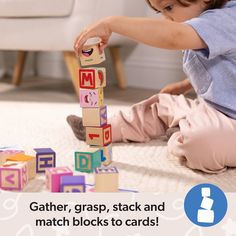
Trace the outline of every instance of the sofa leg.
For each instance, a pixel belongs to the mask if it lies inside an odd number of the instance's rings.
[[[16,86],[19,86],[21,82],[25,63],[27,55],[27,51],[18,51],[17,53],[17,57],[15,66],[12,80],[12,84]]]
[[[80,66],[74,53],[74,52],[69,51],[65,51],[64,54],[64,60],[66,64],[68,70],[70,74],[72,81],[76,94],[78,97],[79,99],[79,91],[78,74],[78,70],[80,67]]]
[[[115,71],[118,84],[118,87],[121,89],[125,89],[127,87],[127,83],[125,78],[124,69],[121,57],[119,48],[117,47],[110,47],[110,52],[114,66]]]

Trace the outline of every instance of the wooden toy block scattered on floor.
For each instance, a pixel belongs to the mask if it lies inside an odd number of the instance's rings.
[[[16,154],[21,154],[19,153],[23,154],[25,152],[22,150],[0,150],[0,165],[4,164],[6,162],[7,158]]]
[[[101,158],[102,164],[103,166],[107,166],[111,164],[112,160],[112,143],[109,144],[105,146],[89,146],[92,148],[99,148],[102,152],[102,160]]]
[[[52,192],[60,192],[60,178],[63,176],[72,176],[73,174],[73,173],[69,167],[57,167],[53,168],[50,168],[46,169],[46,183],[47,189],[48,189]]]
[[[85,182],[85,177],[83,176],[62,176],[61,179],[60,192],[72,192],[76,193],[80,192],[84,192],[86,191]]]
[[[99,126],[99,127],[107,124],[107,106],[101,106],[103,107],[95,108],[82,108],[82,114],[83,126]]]
[[[98,192],[116,192],[118,191],[119,181],[119,173],[116,167],[108,167],[106,168],[95,168],[95,191]]]
[[[86,127],[86,143],[90,145],[103,146],[110,144],[112,141],[112,134],[111,125],[110,124],[100,127]]]
[[[86,172],[90,173],[94,171],[94,168],[102,166],[101,165],[101,157],[102,153],[100,149],[92,148],[88,148],[84,151],[81,151],[75,152],[75,170],[82,172]]]
[[[14,161],[21,162],[25,162],[27,163],[28,175],[29,180],[33,179],[34,177],[35,179],[36,173],[36,157],[23,154],[18,154],[11,156],[7,158],[7,161]]]
[[[28,176],[27,163],[25,162],[17,162],[7,161],[1,166],[0,167],[0,188],[6,190],[13,190],[20,191],[27,185],[28,181]]]
[[[105,54],[104,52],[100,53],[99,50],[99,44],[101,41],[101,39],[96,37],[97,38],[91,38],[87,40],[82,49],[80,56],[80,61],[82,66],[85,66],[99,64],[104,61],[105,61]]]
[[[106,69],[101,67],[102,68],[92,68],[80,69],[79,72],[79,80],[80,88],[89,89],[93,89],[106,86]]]
[[[35,149],[34,149],[36,153],[36,172],[39,173],[45,173],[46,168],[51,168],[56,166],[56,153],[50,148],[37,148]]]
[[[80,89],[80,107],[85,108],[85,107],[90,108],[103,106],[104,102],[104,97],[103,90],[102,88],[98,88],[96,89]]]

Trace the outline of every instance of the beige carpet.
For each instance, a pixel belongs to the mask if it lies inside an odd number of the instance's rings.
[[[113,164],[120,170],[120,188],[140,191],[153,192],[177,192],[186,191],[194,185],[198,183],[208,182],[215,183],[224,190],[230,192],[236,191],[236,181],[234,181],[236,174],[236,169],[230,169],[223,173],[216,175],[210,175],[197,171],[193,171],[187,168],[175,157],[168,155],[166,144],[163,138],[162,140],[153,140],[152,142],[144,144],[114,144],[113,151]],[[54,149],[57,154],[57,165],[62,166],[66,165],[73,168],[73,154],[75,150],[83,149],[86,147],[85,143],[78,141],[73,135],[65,120],[68,114],[80,114],[81,110],[78,104],[54,103],[18,102],[8,102],[2,101],[0,104],[1,111],[0,116],[0,146],[17,145],[21,147],[28,153],[32,153],[32,149],[36,147],[49,147]],[[24,191],[45,191],[44,179],[44,175],[39,175],[36,179],[30,182]],[[111,115],[119,109],[127,109],[129,106],[121,106],[109,105],[107,114]],[[93,184],[93,174],[87,174],[86,178],[88,184]]]

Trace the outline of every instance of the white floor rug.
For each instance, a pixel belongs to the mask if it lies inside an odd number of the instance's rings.
[[[113,151],[113,165],[119,168],[120,174],[120,188],[149,192],[183,192],[187,191],[194,185],[201,183],[208,182],[216,184],[225,191],[236,192],[236,169],[229,169],[225,172],[217,175],[210,175],[197,171],[193,171],[185,167],[183,163],[176,158],[168,154],[165,141],[161,140],[154,140],[146,144],[114,144]],[[57,154],[57,166],[69,166],[73,169],[74,159],[74,151],[85,148],[85,143],[79,141],[75,138],[66,122],[66,116],[69,114],[81,114],[81,110],[78,104],[31,103],[15,102],[0,102],[0,147],[5,146],[16,145],[22,147],[28,154],[32,153],[32,149],[36,147],[49,147],[55,150]],[[24,191],[29,192],[42,192],[46,191],[44,183],[44,175],[39,175],[36,179],[31,181]],[[108,114],[111,115],[116,111],[120,109],[128,109],[124,106],[108,106]],[[87,183],[93,184],[93,174],[86,174]]]

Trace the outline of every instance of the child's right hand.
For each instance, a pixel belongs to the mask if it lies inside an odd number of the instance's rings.
[[[79,56],[81,52],[83,46],[86,41],[90,38],[95,37],[99,37],[101,40],[99,47],[100,52],[102,52],[107,45],[112,32],[109,26],[109,21],[111,17],[107,17],[85,28],[80,34],[77,38],[74,44],[74,49],[77,56]]]

